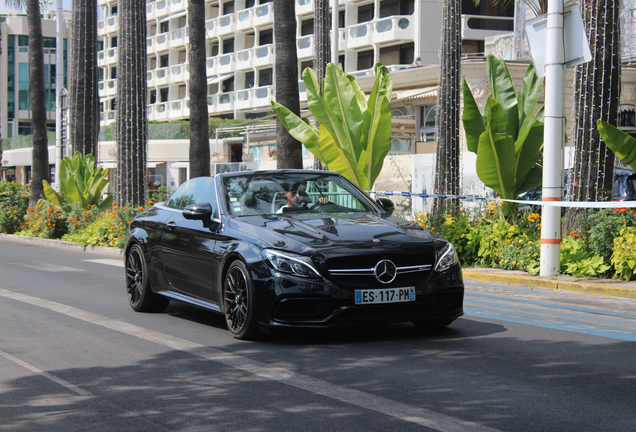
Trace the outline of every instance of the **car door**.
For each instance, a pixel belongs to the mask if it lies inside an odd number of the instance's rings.
[[[220,255],[214,250],[218,236],[219,223],[213,223],[207,228],[201,220],[189,220],[184,217],[182,211],[187,205],[197,203],[210,203],[213,210],[213,218],[218,218],[218,213],[214,177],[202,177],[190,180],[190,188],[175,210],[166,221],[167,231],[162,238],[162,245],[165,274],[172,288],[185,294],[218,304],[220,302],[218,294],[219,289],[216,285],[215,277],[220,260]]]

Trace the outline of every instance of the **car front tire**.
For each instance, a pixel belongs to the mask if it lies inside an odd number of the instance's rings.
[[[260,329],[256,317],[254,293],[254,286],[248,270],[245,264],[241,261],[237,260],[230,265],[224,279],[223,291],[224,303],[224,313],[228,329],[236,339],[247,340],[256,339],[260,334]]]
[[[169,300],[165,297],[152,292],[148,278],[148,273],[143,251],[140,245],[136,244],[131,247],[126,256],[126,290],[129,303],[133,310],[140,312],[157,312],[162,311],[169,305]]]

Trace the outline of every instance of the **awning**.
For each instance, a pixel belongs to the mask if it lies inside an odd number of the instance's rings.
[[[222,81],[234,75],[232,74],[225,74],[227,75],[222,75],[214,77],[208,78],[207,83],[208,84],[214,84]]]
[[[170,166],[172,168],[189,168],[189,162],[174,162],[176,163],[171,163]]]
[[[171,19],[176,18],[183,16],[185,16],[187,14],[187,10],[180,12],[173,15],[171,15],[167,18]]]
[[[395,104],[396,102],[400,102],[416,100],[427,98],[436,98],[438,94],[438,87],[430,87],[423,89],[414,89],[395,92],[393,94],[390,103]]]

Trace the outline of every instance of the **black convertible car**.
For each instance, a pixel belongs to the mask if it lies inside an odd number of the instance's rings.
[[[256,338],[261,330],[273,327],[325,327],[350,324],[408,322],[425,327],[446,326],[463,314],[464,289],[460,265],[453,246],[443,238],[433,236],[420,226],[392,215],[393,203],[387,199],[373,200],[364,192],[337,173],[305,170],[274,170],[268,171],[227,173],[188,180],[177,189],[167,202],[159,203],[139,214],[129,225],[125,250],[127,296],[135,311],[161,311],[174,299],[224,314],[229,330],[238,339]]]

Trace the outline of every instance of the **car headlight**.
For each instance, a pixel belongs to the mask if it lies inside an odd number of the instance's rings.
[[[296,276],[312,278],[321,277],[320,273],[315,269],[308,257],[302,255],[274,250],[266,249],[262,251],[263,256],[271,265],[275,270],[279,272]]]
[[[447,243],[443,249],[437,253],[437,263],[434,271],[441,272],[447,270],[458,262],[458,257],[454,248],[451,243]]]

